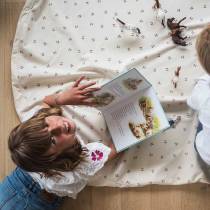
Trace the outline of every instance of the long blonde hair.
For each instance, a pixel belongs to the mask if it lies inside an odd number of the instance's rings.
[[[30,119],[20,124],[13,129],[10,134],[8,143],[9,149],[11,153],[11,157],[15,164],[25,170],[31,172],[37,172],[41,173],[46,176],[59,175],[61,171],[69,171],[75,168],[86,155],[86,149],[82,147],[78,141],[68,150],[57,156],[55,155],[47,155],[47,152],[52,145],[51,134],[47,131],[46,126],[45,118],[52,115],[62,116],[62,110],[58,107],[53,108],[44,108],[42,109]]]
[[[201,31],[201,32],[198,36],[196,40],[196,48],[198,57],[201,64],[206,71],[210,74],[210,25],[208,25],[205,29]]]

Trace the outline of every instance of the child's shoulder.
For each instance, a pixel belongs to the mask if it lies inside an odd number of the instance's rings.
[[[196,81],[197,82],[205,81],[206,82],[209,84],[210,84],[210,75],[208,74],[203,74],[203,75],[199,77]]]
[[[86,177],[88,176],[92,176],[93,175],[102,168],[107,161],[111,150],[110,148],[102,143],[98,142],[94,142],[86,144],[87,152],[87,154],[84,160],[80,162],[80,164],[76,167],[74,172]]]
[[[196,110],[200,110],[206,107],[207,103],[209,103],[210,93],[210,76],[207,74],[205,74],[197,79],[194,87],[191,94],[190,95],[187,99],[187,103],[192,109]],[[209,104],[208,105],[209,107]]]
[[[88,143],[86,146],[88,150],[88,156],[91,161],[97,161],[101,159],[106,155],[107,157],[111,151],[111,149],[107,146],[104,144],[100,142],[90,142],[92,143]]]

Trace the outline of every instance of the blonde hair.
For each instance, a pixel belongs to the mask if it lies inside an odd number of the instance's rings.
[[[196,40],[196,48],[198,57],[201,64],[206,71],[210,74],[210,25],[208,25],[205,29],[201,31],[201,32],[198,36]]]
[[[51,135],[46,128],[47,126],[45,120],[46,117],[54,115],[61,116],[62,112],[58,106],[53,108],[44,108],[42,109],[30,119],[20,124],[13,129],[10,134],[8,144],[12,159],[16,165],[25,170],[31,172],[37,172],[42,174],[46,176],[61,175],[60,171],[69,171],[76,167],[85,156],[86,154],[86,149],[82,147],[78,141],[70,148],[68,150],[57,156],[53,154],[51,155],[47,155],[47,151],[48,151],[52,144]]]

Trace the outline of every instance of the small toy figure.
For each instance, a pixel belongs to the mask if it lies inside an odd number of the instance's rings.
[[[156,12],[156,18],[159,22],[160,21],[164,28],[165,28],[165,23],[166,21],[165,14],[161,7],[159,0],[155,0],[155,4],[154,4],[153,8]]]
[[[162,7],[161,6],[159,0],[155,0],[155,3],[153,7],[154,9],[158,9]]]
[[[185,40],[187,37],[188,36],[182,37],[181,32],[182,34],[182,29],[178,28],[179,29],[174,29],[171,31],[171,35],[172,39],[175,44],[183,46],[187,46],[187,44]]]
[[[121,32],[124,32],[124,30],[131,31],[131,36],[137,35],[135,36],[138,37],[141,33],[140,29],[138,27],[128,24],[127,24],[118,18],[115,19],[115,20],[119,25],[121,29]]]
[[[174,88],[177,88],[179,78],[180,74],[181,66],[178,66],[174,73],[175,75],[173,79],[172,78],[172,83],[174,86]]]
[[[170,30],[184,28],[186,28],[186,26],[182,25],[179,24],[186,19],[186,17],[182,18],[179,22],[175,22],[175,18],[173,16],[172,18],[168,18],[167,21],[167,25]]]
[[[175,120],[171,119],[170,118],[169,122],[171,128],[176,128],[177,124],[181,121],[181,116],[177,116]]]
[[[183,46],[187,46],[186,40],[185,42],[184,40],[188,37],[182,37],[182,34],[181,34],[184,28],[186,28],[186,26],[182,25],[180,25],[181,22],[187,18],[185,17],[180,20],[181,21],[176,22],[174,17],[167,19],[167,25],[168,27],[171,31],[170,36],[171,34],[172,40],[175,44]]]

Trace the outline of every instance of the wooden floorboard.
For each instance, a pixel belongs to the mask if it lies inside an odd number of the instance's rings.
[[[103,188],[88,187],[83,191],[81,192],[76,200],[68,199],[61,209],[64,210],[130,210],[210,210],[210,188],[204,184],[190,184],[192,185],[176,186],[149,186],[141,188],[111,188],[107,187]],[[14,167],[10,159],[7,147],[7,139],[9,131],[19,122],[15,112],[12,95],[11,86],[10,61],[11,49],[19,14],[24,4],[24,0],[0,0],[0,134],[1,132],[0,141],[0,179],[2,180]]]

